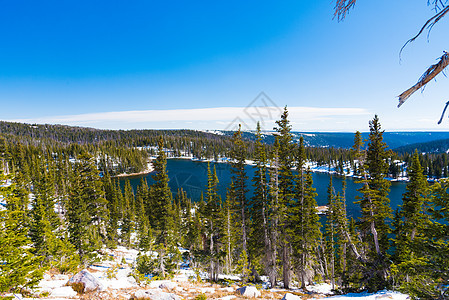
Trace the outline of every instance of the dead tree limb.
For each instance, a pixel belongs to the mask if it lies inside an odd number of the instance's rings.
[[[408,44],[414,41],[427,29],[430,31],[436,23],[440,21],[449,11],[449,6],[446,6],[440,11],[431,18],[427,20],[425,24],[421,27],[420,31],[412,38],[407,41],[403,46],[400,51],[401,54],[402,52],[402,51],[407,45]]]
[[[343,20],[346,16],[348,14],[349,10],[355,6],[356,0],[337,0],[335,5],[334,18],[337,17],[337,19],[339,22]]]
[[[421,77],[415,85],[408,89],[398,96],[399,98],[399,102],[398,107],[400,107],[413,93],[422,88],[429,82],[433,79],[449,65],[449,54],[445,50],[444,55],[439,58],[439,62],[429,67]]]

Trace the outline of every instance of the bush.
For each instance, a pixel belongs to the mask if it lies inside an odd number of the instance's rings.
[[[196,300],[207,300],[207,296],[204,294],[200,294],[198,295],[193,299]]]

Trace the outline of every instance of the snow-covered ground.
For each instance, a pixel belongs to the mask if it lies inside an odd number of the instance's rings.
[[[132,269],[138,254],[137,250],[128,249],[123,247],[118,247],[113,250],[103,249],[105,259],[92,265],[87,269],[102,286],[101,290],[89,295],[89,299],[128,299],[142,295],[158,294],[171,295],[172,299],[192,299],[201,294],[206,295],[207,299],[217,299],[228,300],[245,298],[236,291],[239,287],[236,283],[226,286],[206,282],[207,274],[201,273],[202,282],[196,281],[197,276],[195,272],[188,268],[182,269],[170,280],[153,280],[140,285],[131,275]],[[268,289],[268,284],[262,284],[261,295],[258,299],[281,299],[288,293],[287,299],[297,299],[297,294],[304,299],[354,299],[386,299],[403,300],[408,299],[408,295],[390,291],[381,291],[375,294],[363,293],[356,293],[339,296],[334,296],[330,284],[323,283],[305,287],[308,291],[303,291],[299,289],[287,290],[280,288]],[[67,283],[71,276],[51,273],[46,273],[35,292],[34,298],[24,298],[20,295],[15,295],[15,299],[53,299],[83,299]],[[220,278],[238,282],[239,276],[219,275]]]

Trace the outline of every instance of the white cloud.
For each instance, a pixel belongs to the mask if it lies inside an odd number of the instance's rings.
[[[181,128],[204,129],[223,129],[231,122],[237,118],[243,121],[249,126],[255,127],[255,122],[260,121],[268,126],[274,125],[274,121],[279,119],[281,109],[273,107],[258,107],[259,114],[254,114],[250,116],[246,114],[244,107],[217,107],[215,108],[181,109],[165,110],[146,110],[91,113],[72,115],[54,116],[24,119],[16,119],[11,121],[28,123],[51,124],[60,124],[86,126],[101,128],[120,129],[143,128]],[[330,108],[308,107],[288,107],[289,117],[293,124],[307,124],[307,127],[317,122],[324,121],[329,124],[327,130],[333,129],[332,122],[341,122],[342,120],[350,117],[361,116],[366,120],[366,115],[370,114],[366,109],[358,108]],[[264,110],[271,111],[264,115]]]

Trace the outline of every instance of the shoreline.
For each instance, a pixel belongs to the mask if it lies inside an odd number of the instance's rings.
[[[334,175],[343,177],[347,177],[355,179],[361,178],[355,175],[351,172],[349,173],[341,174],[333,170],[329,170],[327,166],[317,166],[315,162],[307,162],[305,165],[310,168],[310,171],[314,173],[322,173],[330,175]],[[200,162],[205,163],[209,162],[216,163],[229,163],[225,160],[216,161],[213,159],[199,159],[188,156],[184,157],[167,157],[167,159],[180,159],[189,160],[195,162]],[[400,176],[399,178],[395,179],[390,178],[386,178],[388,181],[393,182],[405,183],[409,181],[408,177]],[[251,160],[246,160],[245,164],[249,166],[255,166],[254,162]],[[436,181],[433,179],[429,179],[428,177],[427,181]],[[293,170],[297,170],[294,167]]]
[[[129,173],[131,174],[124,173],[112,176],[110,177],[115,178],[119,178],[130,177],[137,176],[146,175],[154,171],[154,168],[151,161],[147,163],[147,169],[143,171],[134,173]]]

